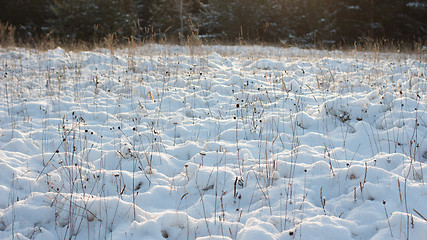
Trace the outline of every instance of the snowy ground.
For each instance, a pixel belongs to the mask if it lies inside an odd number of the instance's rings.
[[[356,52],[336,52],[265,47],[232,47],[218,46],[193,48],[172,46],[147,45],[136,49],[110,51],[105,49],[88,52],[67,52],[59,48],[45,52],[20,49],[0,49],[0,238],[31,239],[320,239],[424,239],[427,235],[427,187],[424,182],[427,159],[427,64],[425,55],[384,54]]]

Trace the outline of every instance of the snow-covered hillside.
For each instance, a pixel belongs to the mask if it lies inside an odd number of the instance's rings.
[[[86,52],[67,52],[59,48],[45,52],[25,49],[0,49],[0,238],[7,239],[318,239],[424,239],[427,235],[427,188],[425,181],[427,154],[427,64],[425,55],[415,55],[356,52],[324,51],[252,46],[228,47],[224,46],[190,47],[147,45],[135,49],[97,50]]]

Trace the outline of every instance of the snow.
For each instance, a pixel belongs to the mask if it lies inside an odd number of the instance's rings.
[[[15,48],[0,49],[1,98],[0,117],[0,239],[197,239],[201,240],[240,239],[422,239],[427,235],[427,188],[423,180],[427,159],[427,84],[425,55],[419,54],[325,51],[305,49],[252,46],[209,46],[187,47],[164,45],[145,45],[139,48],[69,52],[59,48],[47,51]]]

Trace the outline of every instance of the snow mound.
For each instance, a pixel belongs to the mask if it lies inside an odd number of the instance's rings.
[[[427,189],[424,176],[427,162],[427,89],[425,56],[361,52],[319,51],[306,49],[251,46],[202,46],[190,51],[188,47],[151,44],[131,49],[100,49],[82,52],[68,52],[60,48],[44,52],[24,49],[5,49],[0,52],[0,73],[2,77],[0,109],[0,239],[195,239],[199,240],[264,239],[424,239],[427,235]]]

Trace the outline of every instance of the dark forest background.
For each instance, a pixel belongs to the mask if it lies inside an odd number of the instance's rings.
[[[398,41],[426,43],[427,35],[427,1],[381,0],[12,0],[0,0],[0,20],[3,25],[7,24],[15,27],[13,34],[16,40],[23,42],[38,39],[52,38],[62,41],[99,41],[108,36],[113,36],[120,41],[137,40],[164,38],[179,40],[191,35],[204,39],[235,42],[243,40],[257,42],[286,42],[292,44],[320,44],[326,46],[341,44],[351,44],[362,39],[380,39],[384,41]]]

